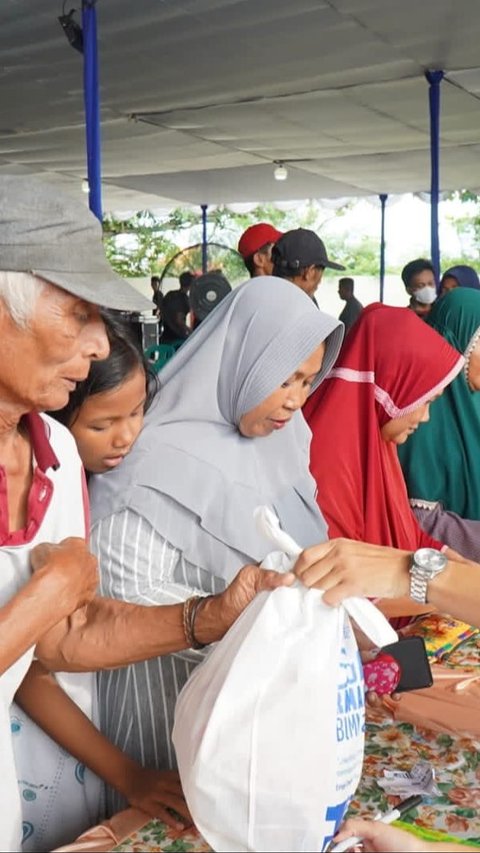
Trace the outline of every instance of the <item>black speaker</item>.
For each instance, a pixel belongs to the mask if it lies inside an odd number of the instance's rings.
[[[201,322],[221,301],[232,289],[230,284],[223,274],[215,272],[210,272],[196,278],[191,285],[189,295],[190,306],[197,323]]]

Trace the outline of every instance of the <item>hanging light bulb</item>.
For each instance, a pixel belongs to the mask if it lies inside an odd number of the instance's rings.
[[[81,183],[81,186],[82,192],[88,194],[89,192],[89,184],[88,179],[83,179]]]
[[[288,171],[284,164],[280,161],[276,161],[276,165],[274,171],[274,176],[275,180],[280,181],[285,181],[288,176]]]

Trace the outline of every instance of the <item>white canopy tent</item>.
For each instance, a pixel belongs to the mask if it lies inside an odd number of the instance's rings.
[[[441,189],[479,188],[480,120],[480,5],[477,0],[361,0],[104,0],[97,1],[101,95],[103,196],[105,210],[171,207],[180,203],[203,204],[428,191],[430,182],[428,92],[425,69],[440,68],[446,72],[441,89]],[[2,106],[0,134],[0,171],[41,173],[78,191],[86,174],[81,55],[69,47],[56,17],[62,14],[62,0],[4,0],[0,7],[0,95]],[[285,162],[289,173],[286,182],[274,181],[274,161]]]

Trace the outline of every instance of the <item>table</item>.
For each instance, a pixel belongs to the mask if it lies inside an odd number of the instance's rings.
[[[465,736],[446,734],[418,728],[408,723],[394,723],[387,719],[380,720],[372,711],[367,727],[364,765],[361,783],[350,805],[350,814],[372,815],[379,811],[386,811],[396,803],[395,798],[387,797],[375,781],[383,775],[383,769],[409,770],[418,760],[427,760],[434,768],[441,795],[428,798],[421,805],[407,814],[403,820],[423,828],[441,830],[480,845],[480,741]]]
[[[419,827],[444,831],[480,846],[480,743],[470,738],[431,732],[427,729],[419,730],[409,723],[393,723],[387,719],[380,719],[378,712],[370,712],[366,735],[366,745],[363,777],[349,811],[350,815],[371,816],[379,811],[387,811],[396,802],[394,798],[386,796],[376,782],[385,768],[408,769],[419,759],[428,760],[435,768],[441,796],[432,797],[405,816],[404,820]],[[194,832],[174,833],[158,821],[151,821],[114,849],[120,853],[131,851],[142,851],[149,853],[156,851],[189,851],[197,853],[211,849]]]

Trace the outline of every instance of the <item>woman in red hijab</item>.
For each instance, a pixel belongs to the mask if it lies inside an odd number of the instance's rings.
[[[376,303],[366,308],[348,335],[335,367],[319,388],[308,400],[303,412],[313,433],[311,448],[311,470],[318,487],[317,501],[328,523],[330,538],[342,537],[411,550],[425,547],[442,548],[442,544],[421,530],[411,509],[396,449],[428,416],[429,405],[458,374],[464,363],[463,357],[438,334],[407,309],[391,307]]]

